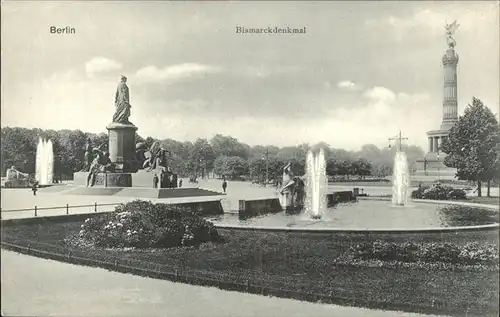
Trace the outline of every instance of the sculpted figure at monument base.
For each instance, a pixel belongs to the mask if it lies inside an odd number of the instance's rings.
[[[11,168],[7,169],[6,174],[7,179],[10,180],[26,179],[29,178],[29,174],[18,171],[15,166],[11,166]]]
[[[2,179],[2,187],[11,188],[20,188],[29,187],[34,182],[34,178],[27,173],[19,172],[21,171],[17,170],[15,166],[12,166],[6,170],[6,177]]]
[[[111,162],[108,151],[104,153],[101,149],[102,145],[98,148],[94,148],[92,152],[94,156],[94,158],[90,166],[88,175],[87,176],[87,187],[91,187],[94,186],[96,177],[98,173],[109,172],[114,172],[115,168],[114,164]]]

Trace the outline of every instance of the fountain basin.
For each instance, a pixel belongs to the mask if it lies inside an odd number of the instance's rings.
[[[429,229],[436,230],[442,229],[446,230],[450,229],[441,219],[441,208],[450,204],[443,203],[411,202],[403,206],[393,206],[387,201],[365,200],[349,203],[341,203],[333,207],[328,207],[320,218],[312,218],[310,214],[303,213],[295,215],[284,212],[262,215],[247,219],[243,219],[234,214],[226,214],[209,218],[216,226],[244,228],[272,228],[276,230],[342,230],[364,230],[401,231]],[[497,206],[493,206],[489,207],[498,210]]]

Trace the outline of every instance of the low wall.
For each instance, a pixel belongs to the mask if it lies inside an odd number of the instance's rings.
[[[224,213],[224,211],[222,205],[220,201],[207,201],[203,202],[191,202],[175,204],[176,206],[188,208],[203,216],[215,215],[219,215]]]
[[[24,218],[2,219],[0,222],[2,227],[6,226],[27,225],[49,223],[61,223],[68,222],[83,221],[88,218],[112,212],[114,211],[99,211],[101,212],[96,212],[72,214],[67,214],[48,216],[43,216]],[[224,211],[220,201],[214,200],[213,201],[191,202],[172,204],[171,205],[187,208],[202,216],[206,216],[219,215],[224,213]]]
[[[70,222],[83,221],[88,218],[108,213],[110,212],[95,212],[93,213],[86,213],[63,215],[50,216],[36,217],[24,218],[2,219],[0,222],[2,227],[22,225],[29,225],[49,223],[59,223]]]
[[[283,210],[278,198],[269,198],[265,199],[245,200],[239,200],[238,212],[240,217],[249,217],[261,215],[271,213],[275,213],[280,212]]]
[[[116,196],[139,197],[150,197],[151,194],[156,198],[175,198],[190,197],[213,196],[221,196],[224,194],[213,191],[197,188],[163,188],[159,189],[149,188],[125,188],[121,191],[116,194]],[[144,196],[140,196],[140,194],[144,194]]]
[[[330,206],[337,205],[335,204],[354,201],[357,199],[354,195],[353,191],[337,191],[326,195],[328,196],[327,197],[327,205]]]

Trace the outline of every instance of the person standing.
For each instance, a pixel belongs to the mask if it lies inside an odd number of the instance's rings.
[[[153,177],[153,188],[158,188],[158,184],[159,180],[158,175],[155,173]]]
[[[179,186],[177,187],[181,188],[182,186],[183,181],[181,178],[179,181]]]
[[[223,182],[222,184],[223,192],[226,193],[227,183],[226,178],[225,180],[225,176],[223,176]]]
[[[165,173],[163,169],[161,169],[160,172],[159,178],[159,182],[160,188],[165,188],[165,181],[166,177]]]
[[[37,189],[38,185],[38,183],[36,180],[33,184],[32,189],[34,197],[35,195],[36,197],[36,193],[38,188]]]

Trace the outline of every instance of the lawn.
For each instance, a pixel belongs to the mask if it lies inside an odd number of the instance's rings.
[[[251,283],[254,290],[264,287],[320,295],[323,301],[348,305],[433,313],[446,313],[460,315],[467,310],[486,317],[498,310],[498,270],[453,269],[433,268],[422,266],[396,268],[339,264],[336,260],[352,246],[360,243],[374,241],[390,241],[398,243],[440,240],[460,244],[471,240],[493,243],[498,243],[498,234],[473,232],[463,236],[454,234],[439,234],[435,236],[416,235],[384,235],[370,236],[362,234],[307,234],[287,232],[276,233],[268,232],[229,230],[219,230],[224,242],[203,244],[199,247],[182,247],[166,249],[75,249],[64,240],[80,231],[81,222],[66,223],[8,226],[2,228],[2,241],[31,247],[64,254],[69,251],[79,256],[110,261],[116,260],[138,268],[173,271],[184,274],[214,279],[224,282]]]
[[[490,209],[480,208],[472,206],[450,205],[440,209],[440,214],[441,222],[443,226],[448,226],[452,227],[457,226],[466,226],[487,225],[496,223],[500,223],[499,215],[499,211]]]
[[[500,203],[500,198],[498,197],[488,197],[484,196],[482,197],[471,197],[467,199],[467,202],[473,203],[484,204],[499,205]]]

